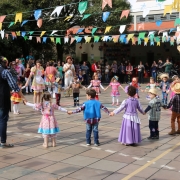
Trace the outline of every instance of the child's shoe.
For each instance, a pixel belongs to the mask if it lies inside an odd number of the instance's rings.
[[[150,136],[146,139],[148,139],[151,140],[155,138]]]
[[[159,139],[159,136],[156,136],[152,139]]]
[[[112,103],[112,107],[113,106],[116,104]]]
[[[97,147],[101,144],[94,144],[95,147]]]
[[[119,106],[118,102],[116,105],[117,106]]]
[[[87,143],[86,146],[90,146],[92,144]]]
[[[177,129],[176,134],[180,134],[180,130],[178,130]]]
[[[167,134],[171,135],[175,135],[176,133],[176,131],[174,130],[170,130],[172,131]]]

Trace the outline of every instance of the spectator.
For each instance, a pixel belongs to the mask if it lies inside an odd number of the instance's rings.
[[[153,63],[151,67],[151,75],[156,83],[157,80],[157,70],[158,64],[157,66],[156,61],[153,61]]]
[[[109,83],[109,77],[110,73],[109,75],[110,67],[110,66],[108,62],[106,62],[105,71],[105,79],[106,83]]]
[[[133,71],[133,67],[130,62],[129,62],[127,66],[126,67],[126,75],[127,73],[126,79],[126,83],[130,83],[131,81],[131,79]]]
[[[89,70],[88,66],[87,66],[85,61],[84,61],[82,66],[81,64],[81,69],[83,73],[84,83],[84,85],[88,85],[88,78]]]
[[[19,59],[20,60],[21,60],[23,66],[25,66],[26,62],[25,63],[25,58],[23,57],[23,53]]]
[[[117,69],[118,69],[117,65],[117,61],[113,61],[112,65],[111,66],[111,71],[112,75],[111,73],[112,77],[113,77],[117,75]]]
[[[120,83],[123,84],[124,82],[124,80],[126,68],[123,64],[124,63],[121,63],[118,69],[119,77]]]
[[[62,80],[63,76],[63,66],[62,66],[60,61],[58,61],[57,68],[59,75],[59,76]]]
[[[165,74],[166,72],[169,76],[171,71],[171,70],[173,66],[173,65],[170,61],[168,57],[166,60],[166,62],[163,66],[165,67]]]
[[[35,60],[34,55],[33,57],[32,52],[30,52],[28,56],[27,55],[26,59],[28,62],[31,58],[31,60]]]
[[[145,68],[143,64],[142,65],[142,61],[140,61],[140,64],[138,66],[138,80],[140,84],[144,82],[143,79],[144,72]]]

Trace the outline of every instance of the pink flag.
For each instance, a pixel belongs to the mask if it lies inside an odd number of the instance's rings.
[[[123,10],[120,17],[120,21],[124,16],[127,18],[129,14],[130,10]]]
[[[42,19],[38,19],[37,21],[37,25],[40,29],[42,25]]]
[[[177,31],[175,34],[175,35],[177,38],[180,34],[180,32]]]
[[[36,37],[37,43],[39,43],[37,42],[41,43],[41,38],[40,37]]]
[[[10,35],[6,34],[5,35],[5,36],[8,40],[8,36]]]
[[[170,41],[173,42],[174,42],[174,37],[170,37]]]
[[[74,42],[75,38],[73,37],[71,37],[71,41],[70,44],[72,44]]]
[[[140,23],[139,25],[138,23],[138,32],[140,29],[144,30],[144,23]]]
[[[1,24],[4,20],[6,16],[5,14],[4,16],[0,16],[0,22]]]
[[[15,37],[16,37],[16,33],[15,32],[11,32],[12,36]]]
[[[102,9],[104,9],[104,7],[108,4],[112,9],[112,0],[103,0],[102,5]]]

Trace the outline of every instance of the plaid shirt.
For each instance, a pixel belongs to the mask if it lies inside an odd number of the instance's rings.
[[[86,123],[91,124],[95,124],[99,122],[100,120],[100,118],[94,118],[92,119],[88,118],[90,119],[85,119]],[[73,114],[78,113],[84,110],[85,110],[85,104],[83,104],[83,105],[74,111],[73,110]],[[104,106],[103,107],[102,103],[100,108],[105,112],[109,114],[110,113],[108,109]]]
[[[1,75],[2,79],[7,80],[8,83],[11,89],[15,91],[13,92],[19,92],[20,90],[17,84],[12,75],[8,69],[5,69],[3,70]]]
[[[172,111],[177,112],[175,113],[180,113],[180,94],[175,94],[175,95],[170,101],[167,107],[167,108],[171,108],[172,106]]]
[[[165,106],[159,99],[155,97],[156,98],[154,98],[149,102],[148,106],[145,110],[145,112],[146,114],[149,110],[148,119],[148,120],[153,121],[159,121],[160,119],[161,111],[161,107],[165,107]]]

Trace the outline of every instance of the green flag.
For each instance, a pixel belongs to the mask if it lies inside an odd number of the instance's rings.
[[[24,36],[24,40],[27,40],[29,38],[26,36]]]
[[[10,28],[13,24],[14,26],[15,22],[11,22],[9,26],[7,27]]]
[[[141,40],[142,39],[138,38],[138,45],[141,45]]]
[[[141,32],[141,34],[140,32],[138,38],[141,39],[139,38],[144,39],[145,37],[145,32]]]
[[[85,14],[82,19],[81,21],[84,21],[82,20],[89,18],[87,17],[91,16],[91,14]]]
[[[158,36],[156,37],[155,38],[156,42],[160,42],[160,37]]]
[[[165,42],[166,41],[166,37],[162,37],[162,42]]]
[[[170,41],[170,45],[173,46],[174,46],[174,41]]]
[[[176,18],[175,21],[174,26],[180,25],[180,18]]]
[[[82,14],[84,13],[87,8],[87,3],[88,5],[87,1],[82,1],[84,2],[80,2],[78,8],[79,13]]]
[[[29,33],[31,36],[34,32],[35,31],[30,31]]]
[[[93,36],[95,32],[96,32],[97,28],[93,28],[91,33],[92,33]]]
[[[94,42],[99,42],[100,37],[98,36],[94,36]]]
[[[150,41],[153,41],[154,39],[154,34],[150,34]]]
[[[56,38],[56,44],[59,44],[57,43],[61,44],[61,38]]]

